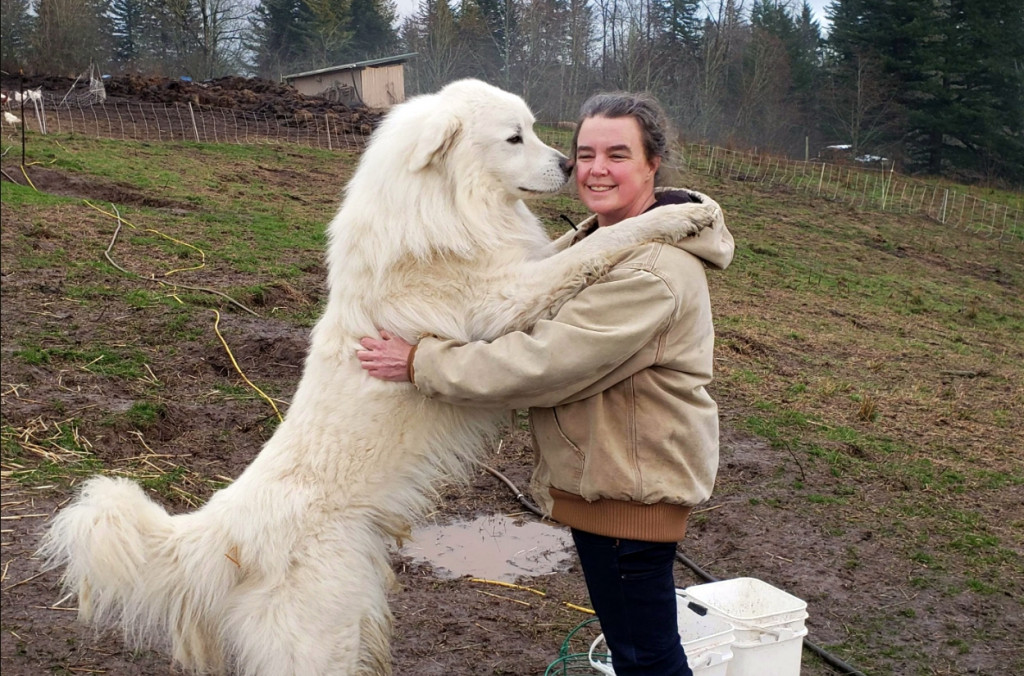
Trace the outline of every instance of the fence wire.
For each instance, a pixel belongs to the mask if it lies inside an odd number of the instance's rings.
[[[892,169],[875,169],[812,161],[797,161],[704,145],[690,144],[683,149],[683,157],[690,170],[732,180],[760,182],[769,185],[781,185],[867,210],[904,214],[922,214],[943,224],[1004,242],[1024,242],[1024,225],[1020,208],[985,200],[954,189],[911,179],[895,173]]]
[[[39,106],[26,105],[23,123],[27,129],[44,133],[77,134],[124,140],[240,144],[267,144],[286,143],[327,150],[361,151],[369,138],[361,128],[335,113],[316,114],[306,111],[296,111],[291,118],[280,118],[271,114],[186,103],[159,104],[155,103],[106,100],[99,101],[89,96],[59,99],[45,95]]]
[[[369,139],[368,130],[335,113],[316,114],[300,110],[287,119],[268,114],[186,103],[162,104],[101,99],[90,95],[59,99],[45,95],[25,108],[22,123],[29,129],[44,133],[68,133],[136,141],[250,144],[292,144],[327,150],[363,151]],[[1000,241],[1024,242],[1024,221],[1019,207],[988,201],[957,190],[908,178],[891,171],[814,161],[806,162],[697,144],[688,144],[679,149],[684,168],[722,178],[784,186],[864,209],[895,213],[922,214],[941,223]],[[546,143],[567,151],[571,138],[571,130],[544,127],[540,135]]]

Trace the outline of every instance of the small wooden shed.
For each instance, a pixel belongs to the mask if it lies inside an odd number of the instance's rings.
[[[417,53],[410,53],[365,61],[283,76],[284,80],[302,94],[314,96],[322,96],[350,104],[362,104],[370,108],[385,109],[404,100],[404,64]]]

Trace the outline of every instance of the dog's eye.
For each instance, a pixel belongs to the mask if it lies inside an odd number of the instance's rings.
[[[511,144],[519,144],[523,143],[523,139],[521,134],[515,134],[507,139],[507,142]]]

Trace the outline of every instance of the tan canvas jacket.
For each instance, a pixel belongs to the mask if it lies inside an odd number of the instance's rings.
[[[468,343],[425,338],[417,345],[412,366],[416,387],[428,396],[454,404],[529,409],[537,462],[531,486],[534,498],[546,514],[567,525],[603,535],[666,542],[682,539],[690,508],[710,497],[718,466],[718,408],[705,389],[712,378],[714,334],[705,267],[725,268],[733,257],[734,241],[721,218],[711,227],[675,246],[656,244],[640,246],[601,279],[567,302],[553,319],[539,322],[531,332],[513,332],[488,343]],[[594,223],[585,221],[577,239]],[[690,192],[703,202],[710,198]]]

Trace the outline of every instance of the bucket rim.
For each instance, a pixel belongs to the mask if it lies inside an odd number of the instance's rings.
[[[726,619],[734,618],[743,622],[756,624],[761,621],[770,621],[775,624],[807,617],[807,602],[777,587],[756,578],[744,577],[703,584],[675,590],[678,597],[687,598],[712,611],[717,615]],[[753,589],[762,596],[771,595],[769,600],[783,605],[778,608],[774,608],[766,612],[756,613],[733,608],[723,608],[722,593],[711,595],[703,592],[741,591],[745,589]]]

